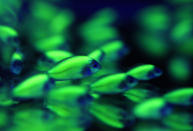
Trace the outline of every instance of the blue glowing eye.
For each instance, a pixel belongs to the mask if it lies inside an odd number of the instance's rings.
[[[55,84],[55,80],[51,78],[50,78],[48,82],[45,83],[43,90],[46,92],[53,88]]]
[[[9,42],[13,42],[18,43],[19,42],[19,38],[17,37],[8,37],[7,41]]]
[[[154,78],[155,78],[155,76],[154,71],[153,73],[152,71],[148,73],[147,77],[151,79]]]
[[[94,68],[100,68],[100,66],[98,62],[94,60],[91,62],[91,66]]]
[[[128,52],[128,47],[124,46],[118,51],[118,56],[121,57],[125,56]]]
[[[138,81],[136,79],[130,76],[127,76],[127,82],[132,83],[136,83]]]
[[[124,90],[128,90],[129,89],[128,85],[124,82],[122,82],[119,87],[120,89]]]
[[[55,80],[51,78],[50,77],[49,82],[50,84],[54,85],[55,84]]]
[[[15,74],[19,74],[21,72],[23,64],[22,61],[17,60],[15,61],[11,64],[11,71]]]
[[[78,103],[82,105],[85,105],[94,99],[93,98],[91,95],[87,95],[79,97],[77,101],[78,101]]]
[[[50,86],[49,82],[45,84],[43,89],[45,92],[49,91],[51,87]]]
[[[172,111],[172,105],[168,103],[160,110],[160,112],[162,116],[166,116],[170,114]]]
[[[82,73],[84,77],[85,76],[90,76],[92,73],[91,69],[87,66],[83,69]]]
[[[162,72],[159,68],[155,67],[154,72],[157,74],[161,74]]]
[[[13,41],[17,43],[18,41],[19,43],[19,38],[17,37],[13,37]]]

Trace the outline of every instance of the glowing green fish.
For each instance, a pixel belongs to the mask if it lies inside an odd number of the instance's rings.
[[[173,130],[191,131],[193,130],[192,121],[193,123],[192,114],[191,112],[179,110],[180,111],[176,111],[172,112],[173,113],[169,115],[163,119],[164,126],[165,125],[169,127]]]
[[[130,76],[128,76],[124,73],[118,73],[120,74],[115,74],[103,77],[90,85],[90,88],[91,92],[105,94],[117,93],[121,93],[133,87],[137,84],[137,80],[134,78]]]
[[[19,51],[17,51],[13,53],[11,62],[10,69],[14,74],[20,74],[21,70],[22,72],[23,62],[23,54]]]
[[[88,93],[88,89],[86,87],[78,86],[66,86],[68,87],[57,88],[50,91],[47,96],[47,104],[51,104],[51,105],[55,104],[59,104],[74,105],[79,105],[83,104],[83,105],[90,101],[92,98]]]
[[[188,106],[193,105],[193,88],[191,87],[186,87],[184,88],[175,90],[171,92],[166,93],[164,96],[163,96],[166,101],[172,104],[183,105]]]
[[[117,59],[122,57],[127,54],[128,54],[128,49],[124,44],[122,41],[118,40],[114,40],[114,41],[109,42],[104,45],[100,48],[96,50],[95,50],[88,55],[89,56],[98,61],[98,62],[107,61],[117,60]]]
[[[135,116],[142,119],[158,119],[168,115],[171,113],[171,109],[172,109],[170,104],[167,103],[164,99],[160,98],[151,98],[144,102],[139,104],[135,107],[133,113],[134,111]]]
[[[124,96],[133,102],[138,103],[142,102],[148,99],[157,95],[157,92],[153,91],[152,87],[146,84],[139,84],[134,88],[129,90],[124,93]],[[145,88],[148,87],[150,88]]]
[[[91,113],[93,115],[98,119],[109,126],[116,128],[124,128],[127,117],[127,113],[122,109],[118,107],[112,105],[99,103],[95,102],[93,102],[90,107],[89,110]]]
[[[48,38],[43,38],[35,42],[34,45],[36,49],[42,52],[44,52],[52,50],[56,50],[62,48],[64,45],[65,47],[66,40],[64,36],[60,35],[54,35],[56,36],[46,37]]]
[[[91,58],[86,56],[76,56],[64,60],[60,62],[55,66],[48,71],[48,73],[49,77],[50,77],[57,80],[62,80],[77,79],[89,76],[95,73],[101,68],[98,62]]]
[[[23,99],[28,98],[26,99],[31,98],[39,98],[43,97],[44,93],[49,90],[54,83],[54,81],[47,76],[49,75],[43,74],[38,74],[36,75],[35,75],[31,77],[27,78],[27,79],[20,83],[15,87],[14,88],[12,93],[13,97],[18,98],[25,98]]]
[[[144,64],[146,65],[142,65],[132,68],[134,69],[130,69],[127,73],[127,75],[129,75],[139,80],[148,80],[158,77],[162,74],[162,71],[158,68],[153,65],[149,64]]]
[[[151,8],[147,8],[142,11],[139,17],[140,25],[144,28],[149,31],[162,31],[168,28],[170,20],[170,17],[169,17],[167,8],[163,7],[165,6],[152,6]]]
[[[168,68],[168,72],[171,77],[178,82],[178,81],[180,82],[184,82],[190,79],[191,75],[191,66],[190,62],[186,59],[181,58],[177,57],[179,58],[173,58],[173,59],[169,61]]]

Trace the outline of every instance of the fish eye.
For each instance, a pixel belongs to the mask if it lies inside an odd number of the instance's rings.
[[[125,56],[128,52],[128,47],[124,46],[118,51],[118,56],[121,57]]]
[[[13,62],[13,67],[18,67],[22,66],[22,61],[16,60]]]
[[[13,37],[12,40],[17,43],[18,41],[19,43],[19,38],[17,37]]]
[[[42,89],[46,92],[49,91],[51,87],[50,86],[49,82],[48,82],[44,84],[44,88]]]
[[[166,116],[170,114],[172,111],[172,105],[168,103],[162,108],[161,108],[160,112],[162,116]]]
[[[91,66],[94,68],[100,68],[100,66],[98,62],[94,60],[91,62]]]
[[[127,82],[132,83],[138,82],[137,81],[134,77],[128,76],[127,77]]]
[[[125,83],[127,82],[122,82],[119,87],[120,89],[124,90],[128,90],[129,88],[127,84]]]
[[[51,85],[55,85],[55,81],[52,77],[51,79],[50,77],[49,82]]]
[[[8,37],[7,40],[7,42],[13,42],[18,43],[19,42],[19,38],[17,37]]]
[[[86,95],[84,96],[80,96],[77,101],[78,101],[78,103],[82,104],[80,105],[85,105],[94,99],[93,98],[91,95]]]
[[[51,78],[49,78],[49,79],[44,85],[43,91],[44,90],[46,92],[53,88],[55,84],[55,80]]]
[[[16,60],[17,61],[13,61],[13,63],[11,65],[11,69],[13,73],[18,74],[20,73],[23,65],[22,61]]]
[[[154,78],[155,78],[155,73],[151,71],[147,74],[147,77],[151,79]]]
[[[155,66],[154,71],[156,74],[161,74],[162,73],[161,69],[160,69],[156,67]]]
[[[83,68],[82,72],[83,76],[90,76],[92,73],[91,69],[87,66],[84,68]]]

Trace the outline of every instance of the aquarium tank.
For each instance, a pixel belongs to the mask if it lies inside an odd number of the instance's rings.
[[[126,1],[108,0],[91,0],[0,0],[0,131],[116,131],[193,131],[193,85],[193,0],[130,0]]]

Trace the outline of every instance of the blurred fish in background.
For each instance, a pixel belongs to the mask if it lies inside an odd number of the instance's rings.
[[[144,53],[153,60],[158,61],[166,59],[168,60],[166,64],[168,74],[174,82],[185,83],[191,81],[192,75],[193,69],[192,71],[193,46],[192,40],[193,34],[192,30],[193,22],[193,18],[192,14],[193,8],[192,6],[193,2],[192,0],[168,0],[165,5],[155,5],[147,7],[141,10],[136,17],[140,30],[136,36],[138,47]]]

